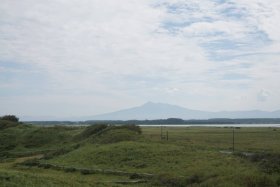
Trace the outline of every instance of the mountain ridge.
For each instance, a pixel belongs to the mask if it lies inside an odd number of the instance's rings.
[[[96,120],[133,120],[158,119],[175,118],[179,118],[187,120],[188,119],[200,119],[221,118],[280,118],[280,110],[272,111],[273,112],[259,110],[255,110],[233,111],[228,111],[212,112],[199,110],[195,110],[175,105],[162,103],[148,102],[142,105],[113,112],[92,116],[91,119]]]

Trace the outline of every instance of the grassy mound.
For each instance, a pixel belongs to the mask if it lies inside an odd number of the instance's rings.
[[[79,134],[74,137],[75,142],[76,140],[80,141],[78,140],[84,140],[90,137],[91,136],[96,135],[100,133],[107,128],[108,128],[108,125],[102,124],[98,124],[94,125],[91,125],[87,127]]]
[[[152,171],[151,168],[156,169],[160,168],[159,164],[159,160],[170,159],[174,156],[179,153],[182,147],[174,145],[168,145],[149,143],[141,142],[125,141],[116,143],[99,145],[97,144],[88,144],[67,154],[57,157],[49,161],[50,163],[57,164],[61,164],[70,166],[81,167],[87,167],[113,169],[120,169],[128,171]],[[163,159],[162,155],[167,155]],[[144,168],[150,168],[147,170]]]
[[[125,125],[123,126],[110,126],[101,133],[100,132],[97,136],[93,136],[91,139],[91,142],[96,143],[107,144],[111,143],[115,143],[123,141],[134,141],[140,138],[140,136],[139,136],[141,133],[140,129],[138,126],[130,125]]]
[[[19,125],[21,123],[6,120],[0,120],[0,130],[7,129],[5,128],[15,127]]]
[[[48,127],[46,128],[39,128],[33,131],[22,136],[22,145],[27,148],[41,147],[47,145],[61,144],[69,142],[70,138],[70,137],[66,132],[69,130],[65,127]]]
[[[132,125],[114,126],[113,126],[101,124],[99,125],[92,125],[87,127],[79,134],[74,137],[74,141],[88,140],[88,142],[95,143],[105,144],[112,143],[116,143],[122,141],[133,141],[139,139],[141,132],[141,130],[139,126]]]
[[[59,126],[51,127],[38,127],[24,124],[20,125],[14,124],[13,122],[9,122],[15,126],[0,130],[0,158],[11,157],[15,157],[18,155],[32,154],[37,152],[41,152],[45,150],[55,150],[73,144],[72,141],[73,134],[75,134],[76,129],[69,127],[57,127]]]
[[[0,121],[1,125],[0,134],[0,158],[7,157],[11,156],[10,155],[9,151],[10,151],[16,148],[19,144],[20,143],[22,134],[24,133],[27,126],[21,125],[18,124],[20,123],[1,120]]]

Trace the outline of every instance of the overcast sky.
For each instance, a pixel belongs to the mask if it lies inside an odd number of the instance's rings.
[[[176,104],[187,108],[212,111],[227,110],[249,110],[253,109],[270,110],[280,110],[280,0],[274,0],[165,0],[0,0],[0,114],[33,115],[75,116],[92,115],[140,105],[148,101]]]

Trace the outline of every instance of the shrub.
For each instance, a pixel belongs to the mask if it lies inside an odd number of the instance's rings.
[[[70,167],[72,168],[64,168],[64,171],[67,172],[73,172],[77,171],[77,169],[75,168]]]
[[[271,174],[272,173],[280,173],[280,155],[269,155],[267,156],[263,159],[260,161],[260,166],[264,172]]]
[[[7,174],[3,173],[5,174],[0,174],[0,181],[10,181],[12,177]]]
[[[79,172],[81,172],[81,174],[86,175],[91,174],[91,171],[87,169],[83,169]]]
[[[269,173],[280,173],[280,156],[279,154],[265,153],[258,153],[254,154],[246,155],[239,153],[241,154],[235,154],[238,156],[249,159],[252,162],[258,163],[259,166],[264,172]]]
[[[200,176],[195,174],[193,175],[186,179],[188,180],[186,180],[187,184],[201,183],[200,182],[202,181]]]
[[[50,169],[52,166],[53,165],[46,163],[42,163],[44,164],[39,163],[38,166],[39,167],[46,169]]]
[[[19,117],[18,119],[15,115],[7,115],[0,117],[1,120],[11,121],[14,122],[18,122],[19,121]]]
[[[277,185],[268,177],[264,175],[260,176],[255,176],[249,175],[251,176],[245,176],[247,177],[243,178],[243,185],[249,187],[273,187]]]
[[[280,175],[276,181],[276,183],[279,187],[280,186]]]
[[[187,184],[185,178],[181,178],[172,176],[167,174],[163,174],[156,177],[155,185],[157,186],[174,187],[183,187],[187,186]]]
[[[31,160],[27,160],[21,163],[23,165],[32,167],[33,166],[38,166],[39,164],[39,163],[38,159],[29,159]]]
[[[141,179],[142,178],[139,174],[135,173],[131,174],[129,178],[132,179]]]

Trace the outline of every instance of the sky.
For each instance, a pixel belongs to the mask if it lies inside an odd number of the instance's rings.
[[[280,109],[280,0],[200,0],[47,0],[43,1],[31,0],[0,0],[0,115],[11,114],[22,116],[83,116],[100,114],[139,105],[149,101],[174,104],[192,109],[212,111],[231,110],[251,110],[256,109],[272,111]]]

